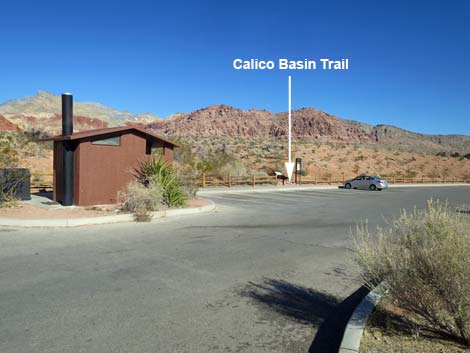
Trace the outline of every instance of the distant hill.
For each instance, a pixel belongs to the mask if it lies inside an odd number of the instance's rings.
[[[38,91],[35,96],[27,97],[20,99],[12,99],[0,105],[0,114],[16,125],[23,129],[35,129],[44,130],[55,133],[60,132],[61,116],[61,97],[44,91]],[[149,113],[135,114],[110,108],[98,103],[92,102],[85,103],[81,102],[74,102],[75,129],[79,130],[83,130],[111,126],[116,126],[128,123],[148,123],[157,120],[158,117]]]
[[[179,113],[163,119],[149,113],[135,114],[110,108],[95,102],[85,103],[79,102],[74,104],[74,127],[76,131],[128,124],[139,124],[164,135],[195,138],[200,137],[231,137],[277,139],[285,139],[287,135],[287,113],[272,113],[266,110],[244,110],[226,105],[215,105],[187,113]],[[312,108],[304,108],[293,112],[293,137],[308,142],[335,142],[349,144],[369,144],[391,149],[400,149],[423,152],[450,151],[470,153],[470,136],[460,135],[430,135],[411,132],[389,125],[370,125],[357,121],[340,118]],[[0,105],[0,113],[8,122],[26,130],[40,130],[52,134],[59,133],[61,124],[61,98],[40,90],[35,96],[11,100]],[[5,121],[0,127],[5,126]]]

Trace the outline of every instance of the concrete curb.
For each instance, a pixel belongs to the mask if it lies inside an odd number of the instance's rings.
[[[40,227],[72,227],[88,225],[96,225],[117,223],[130,222],[135,222],[132,214],[122,214],[121,215],[117,215],[94,217],[73,218],[55,219],[24,219],[0,218],[0,227],[21,227],[25,228]],[[215,209],[215,204],[212,200],[207,200],[210,204],[203,206],[191,208],[175,209],[153,212],[151,222],[155,222],[165,217],[170,217],[195,214],[211,211]]]
[[[352,314],[349,320],[344,333],[338,353],[358,353],[360,348],[360,344],[368,318],[382,296],[382,292],[384,288],[383,284],[380,284],[365,296]]]
[[[251,193],[276,192],[298,191],[303,190],[331,190],[342,189],[337,185],[312,185],[308,186],[290,186],[286,187],[282,186],[255,187],[235,188],[227,188],[229,187],[222,188],[218,188],[198,189],[198,195],[208,195],[224,193]],[[389,188],[414,187],[436,187],[459,186],[470,186],[469,183],[441,184],[393,184],[389,185]]]

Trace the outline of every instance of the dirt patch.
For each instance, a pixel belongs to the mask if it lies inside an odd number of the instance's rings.
[[[0,208],[0,218],[36,219],[59,219],[70,218],[95,217],[114,214],[114,212],[110,210],[106,211],[98,210],[91,210],[80,207],[53,209],[47,209],[21,202],[19,208]]]
[[[418,353],[466,353],[470,352],[470,347],[464,347],[450,337],[444,337],[431,329],[427,328],[419,322],[419,320],[410,314],[390,305],[380,305],[370,316],[361,341],[360,353],[407,353],[411,352]]]

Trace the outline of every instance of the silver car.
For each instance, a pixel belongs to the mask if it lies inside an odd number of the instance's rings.
[[[368,189],[373,191],[378,190],[382,190],[388,188],[388,183],[385,179],[375,176],[362,175],[352,179],[344,181],[344,188],[349,189],[353,188],[354,189]]]

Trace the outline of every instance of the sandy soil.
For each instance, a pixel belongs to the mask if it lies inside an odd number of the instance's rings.
[[[36,219],[56,219],[71,218],[92,217],[96,217],[110,215],[117,213],[115,205],[101,206],[96,208],[88,207],[76,207],[60,209],[46,209],[28,204],[29,203],[20,202],[18,208],[0,208],[0,218]],[[188,208],[194,208],[203,206],[209,204],[208,200],[200,198],[192,199],[188,202]]]

